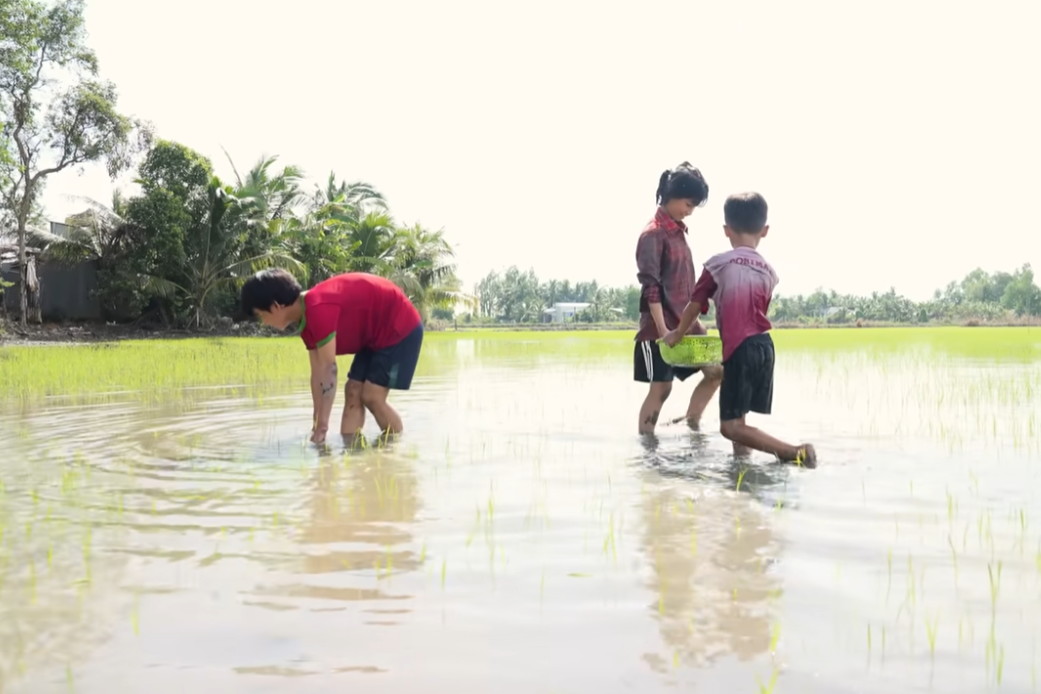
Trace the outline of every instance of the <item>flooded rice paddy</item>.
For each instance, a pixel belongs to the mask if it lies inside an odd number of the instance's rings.
[[[766,455],[735,461],[718,432],[715,399],[702,432],[667,424],[652,441],[634,434],[642,388],[631,381],[631,333],[430,335],[412,392],[395,397],[408,429],[403,439],[381,447],[370,421],[368,450],[319,452],[306,443],[311,414],[306,355],[296,340],[186,341],[0,349],[0,690],[6,694],[62,692],[557,692],[926,692],[1036,691],[1041,610],[1041,331],[1024,329],[779,330],[774,416],[756,420],[775,435],[816,443],[821,465],[815,471],[775,465]],[[691,383],[677,387],[662,419],[683,414]]]

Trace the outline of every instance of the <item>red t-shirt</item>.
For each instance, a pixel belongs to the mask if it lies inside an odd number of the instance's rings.
[[[702,274],[694,288],[692,299],[700,304],[702,313],[707,313],[709,298],[714,301],[716,308],[716,319],[723,347],[723,358],[725,362],[746,338],[770,331],[772,326],[767,316],[773,292],[778,283],[778,277],[772,266],[753,248],[739,247],[710,258],[705,264]]]
[[[363,349],[379,350],[397,344],[414,330],[421,322],[419,313],[402,291],[388,279],[365,273],[347,273],[333,277],[318,284],[303,295],[303,311],[300,334],[307,349],[315,349],[335,338],[337,355],[356,354]]]

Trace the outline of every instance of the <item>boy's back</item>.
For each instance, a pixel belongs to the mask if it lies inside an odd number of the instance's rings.
[[[337,354],[356,354],[364,348],[381,349],[396,344],[420,324],[420,315],[404,293],[390,280],[367,273],[353,272],[334,276],[318,284],[304,294],[305,324],[302,336],[309,348],[331,334],[336,333]]]
[[[703,273],[693,293],[693,299],[703,306],[708,306],[708,299],[712,299],[716,308],[716,320],[723,346],[723,360],[727,360],[742,342],[749,337],[770,331],[772,327],[767,315],[773,292],[779,281],[775,271],[756,249],[741,246],[712,257],[705,264]]]
[[[781,460],[816,466],[816,452],[811,444],[791,445],[745,422],[748,412],[769,415],[772,409],[775,352],[767,313],[778,278],[772,267],[757,251],[758,244],[769,232],[767,203],[761,194],[750,192],[728,196],[724,204],[724,231],[733,249],[710,258],[677,327],[664,338],[667,345],[676,345],[682,338],[683,332],[706,307],[709,298],[716,304],[717,320],[723,347],[723,381],[720,393],[720,432],[733,443],[735,454],[744,455],[753,449],[775,454]]]

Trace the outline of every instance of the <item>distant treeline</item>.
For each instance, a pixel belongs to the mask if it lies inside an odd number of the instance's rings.
[[[894,289],[864,297],[820,289],[808,295],[775,295],[770,311],[771,320],[783,324],[838,324],[864,322],[909,324],[1013,321],[1041,317],[1041,290],[1035,282],[1031,265],[1025,264],[1013,273],[1003,272],[987,273],[981,269],[974,270],[960,281],[952,281],[943,289],[938,289],[929,301],[916,302],[897,293]],[[634,285],[622,288],[601,286],[595,281],[575,282],[556,280],[540,281],[533,270],[523,271],[514,266],[501,273],[492,271],[477,284],[474,298],[475,310],[459,317],[465,323],[524,324],[542,322],[545,309],[559,302],[586,303],[588,307],[577,312],[573,320],[588,323],[620,322],[631,323],[639,318],[640,288]],[[712,322],[715,316],[711,310],[706,320]],[[449,318],[447,311],[438,316]]]

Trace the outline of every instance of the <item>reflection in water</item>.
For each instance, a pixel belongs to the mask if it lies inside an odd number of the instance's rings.
[[[97,644],[108,639],[113,628],[113,615],[127,610],[130,597],[117,589],[125,573],[126,557],[107,551],[108,539],[128,515],[123,494],[105,494],[95,483],[106,478],[104,473],[95,473],[81,458],[59,455],[46,443],[46,452],[32,454],[28,440],[0,442],[3,463],[0,469],[0,690],[33,669],[48,665],[56,659],[85,656]]]
[[[336,456],[323,456],[311,477],[314,490],[310,503],[309,520],[300,532],[298,538],[304,552],[302,569],[305,575],[319,575],[345,572],[353,578],[354,590],[311,584],[294,588],[293,595],[338,600],[360,599],[404,601],[406,596],[385,594],[384,587],[399,573],[417,571],[423,560],[413,551],[410,527],[415,521],[419,503],[416,478],[411,460],[390,449],[370,448],[359,453],[346,452],[338,460]],[[381,623],[390,624],[409,609],[403,605],[371,608],[369,612],[381,614]]]
[[[771,601],[780,596],[779,582],[769,570],[778,550],[773,538],[767,511],[744,492],[761,488],[762,479],[770,480],[769,473],[760,466],[708,451],[704,434],[691,431],[689,445],[670,450],[661,446],[657,437],[643,437],[644,453],[638,461],[644,486],[640,505],[644,521],[641,548],[652,571],[649,583],[659,598],[649,607],[669,652],[645,654],[646,663],[663,675],[680,665],[704,666],[731,654],[743,661],[768,653],[771,648]],[[745,480],[750,469],[760,469],[759,485],[747,486]],[[740,478],[742,491],[735,491]]]
[[[6,694],[218,691],[223,693],[364,691],[565,692],[756,691],[784,663],[775,690],[817,694],[927,691],[976,692],[1001,691],[1032,691],[1041,579],[1037,462],[1041,461],[1041,370],[1036,365],[911,348],[799,348],[791,342],[836,339],[837,331],[790,331],[778,351],[776,428],[820,439],[827,461],[813,472],[772,464],[763,456],[736,461],[711,420],[702,434],[664,425],[644,449],[631,435],[631,406],[643,393],[631,382],[631,336],[432,336],[414,389],[399,399],[409,427],[404,438],[384,450],[319,454],[307,442],[311,405],[305,382],[238,389],[191,389],[192,365],[174,363],[168,370],[185,385],[155,393],[25,401],[0,394],[0,689]],[[890,340],[885,331],[857,331],[858,344]],[[40,369],[57,393],[65,371]],[[247,341],[258,351],[277,341]]]

